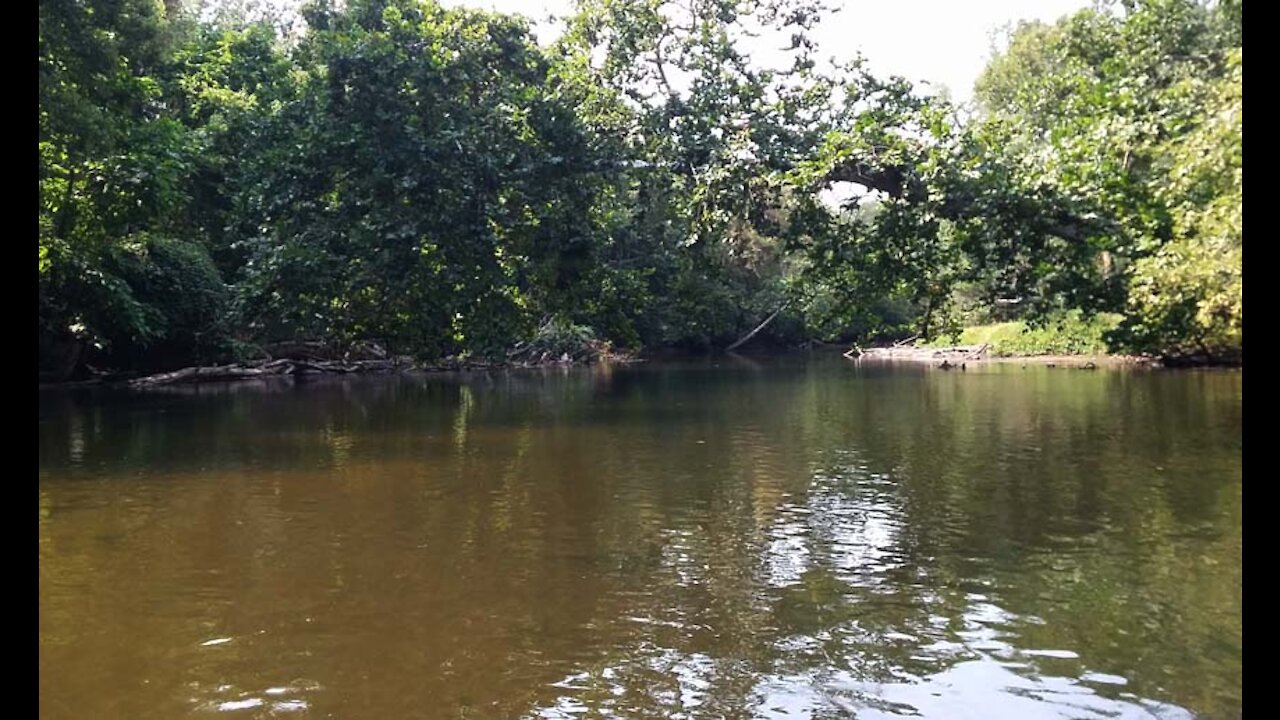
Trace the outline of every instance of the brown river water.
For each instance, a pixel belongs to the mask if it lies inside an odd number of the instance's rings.
[[[378,377],[203,386],[151,391],[42,391],[39,424],[39,700],[42,719],[298,718],[892,718],[1035,720],[1043,718],[1235,718],[1242,713],[1241,373],[997,366],[951,371],[802,355],[485,374]]]

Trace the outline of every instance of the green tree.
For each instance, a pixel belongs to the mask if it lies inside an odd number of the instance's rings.
[[[1008,50],[991,61],[976,87],[984,114],[969,130],[982,159],[994,157],[1007,173],[1007,183],[989,184],[1047,200],[1034,214],[1060,223],[1059,242],[1037,245],[1017,285],[1089,310],[1126,311],[1126,320],[1113,340],[1121,347],[1176,358],[1195,352],[1205,358],[1238,358],[1240,349],[1240,50],[1240,3],[1206,3],[1195,0],[1145,0],[1116,8],[1087,9],[1051,25],[1025,24],[1013,31]]]
[[[150,305],[121,274],[124,265],[150,262],[148,233],[173,233],[172,216],[187,200],[185,180],[193,161],[188,131],[168,115],[162,87],[169,52],[181,24],[165,15],[165,6],[146,0],[54,0],[40,3],[39,210],[40,345],[42,370],[62,377],[75,367],[85,345],[100,353],[128,354],[166,339],[176,325],[164,316],[163,306]],[[211,326],[182,328],[177,334],[190,338],[207,336]],[[187,360],[199,355],[199,348],[191,345],[182,351]],[[185,258],[203,250],[194,245],[177,252]],[[202,314],[196,321],[204,323],[210,318]]]
[[[186,9],[177,0],[49,0],[40,7],[40,333],[42,368],[62,376],[84,359],[144,369],[234,357],[245,343],[312,337],[339,344],[377,338],[399,353],[499,356],[544,328],[572,328],[625,346],[726,346],[755,328],[772,341],[933,337],[956,330],[959,307],[1014,298],[1033,323],[1067,309],[1126,313],[1112,340],[1116,348],[1196,361],[1241,358],[1241,19],[1239,2],[1136,0],[1015,28],[978,83],[976,114],[900,79],[872,76],[861,61],[820,64],[810,32],[829,10],[815,0],[579,1],[556,45],[539,48],[523,19],[441,6],[430,0],[315,0],[294,19],[265,12],[252,1]],[[752,35],[776,38],[787,50],[770,63],[749,57],[743,46]],[[841,208],[829,203],[833,188],[850,196]]]
[[[586,166],[588,148],[572,108],[547,89],[550,65],[519,19],[466,10],[445,10],[431,2],[353,2],[341,10],[320,2],[305,9],[309,30],[293,55],[300,86],[297,97],[284,103],[261,131],[269,138],[250,166],[238,206],[248,259],[238,286],[249,326],[266,337],[313,336],[337,339],[381,338],[399,350],[432,356],[453,352],[497,353],[532,326],[539,312],[554,307],[556,294],[577,285],[590,259],[590,186],[576,182],[576,169]]]

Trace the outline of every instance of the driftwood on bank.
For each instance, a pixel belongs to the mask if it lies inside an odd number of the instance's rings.
[[[261,349],[268,358],[217,366],[189,367],[174,371],[146,376],[129,381],[130,386],[146,387],[211,382],[245,380],[282,376],[301,376],[312,375],[392,372],[413,367],[412,359],[405,357],[393,357],[376,342],[362,341],[341,349],[320,340],[300,340],[272,343]]]
[[[406,366],[404,361],[395,359],[346,361],[303,360],[295,359],[276,359],[218,366],[194,367],[133,379],[129,384],[136,387],[145,387],[192,383],[255,379],[267,377],[382,372],[391,372]]]
[[[414,372],[481,371],[601,362],[636,362],[636,358],[629,355],[611,352],[605,343],[592,343],[587,351],[552,356],[548,353],[527,353],[521,350],[513,351],[506,362],[491,362],[453,358],[447,358],[431,364],[420,364],[408,357],[389,357],[382,359],[350,360],[314,360],[291,358],[252,361],[218,366],[191,367],[134,379],[128,382],[130,386],[143,388],[214,382],[262,379],[276,377]]]
[[[1093,370],[1105,365],[1156,366],[1159,362],[1151,358],[1111,355],[1052,355],[1048,354],[1017,356],[1000,356],[992,354],[988,343],[971,346],[932,347],[906,347],[896,346],[872,348],[864,351],[857,348],[844,355],[849,359],[920,363],[933,365],[942,370],[965,369],[966,363],[1020,363],[1023,367],[1038,365],[1049,368],[1059,367],[1072,369]]]
[[[557,350],[542,346],[537,343],[519,343],[507,353],[507,365],[514,367],[534,367],[552,365],[567,365],[603,362],[627,362],[633,359],[625,354],[615,353],[608,342],[591,339],[584,341],[570,349],[561,348]]]
[[[846,357],[861,359],[889,360],[914,362],[943,363],[950,367],[958,363],[985,359],[989,351],[989,345],[985,343],[977,346],[919,347],[898,345],[860,350],[858,354],[847,353]]]

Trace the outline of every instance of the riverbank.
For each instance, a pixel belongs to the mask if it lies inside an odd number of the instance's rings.
[[[965,326],[956,336],[939,338],[918,345],[937,348],[952,346],[969,346],[988,345],[992,356],[1106,356],[1111,355],[1107,336],[1119,326],[1123,318],[1117,314],[1103,313],[1086,318],[1081,312],[1073,310],[1051,314],[1043,323],[1035,325],[1019,320]]]
[[[975,363],[1010,363],[1088,369],[1105,366],[1166,366],[1170,364],[1157,357],[1125,355],[1108,352],[1107,334],[1119,327],[1121,315],[1105,313],[1086,317],[1077,310],[1054,314],[1044,324],[1032,325],[1021,320],[967,326],[956,335],[925,342],[912,338],[888,347],[873,348],[848,354],[870,360],[884,360],[934,364],[944,368],[965,367]]]
[[[641,358],[631,354],[611,351],[587,356],[540,357],[529,359],[511,359],[495,361],[449,358],[431,362],[418,361],[408,357],[392,357],[370,360],[322,360],[307,358],[280,358],[207,366],[193,366],[167,372],[144,375],[107,374],[86,380],[40,383],[40,389],[108,386],[141,388],[204,383],[245,381],[272,378],[322,376],[487,371],[612,363],[616,364],[642,362]]]
[[[1099,353],[1066,354],[1054,353],[1019,355],[1000,355],[993,352],[990,343],[977,345],[938,347],[919,347],[905,344],[901,345],[864,349],[856,348],[845,353],[845,357],[857,361],[882,361],[932,364],[943,369],[964,368],[973,365],[1001,363],[1013,363],[1084,369],[1092,369],[1105,366],[1141,366],[1154,367],[1163,365],[1157,358]]]
[[[39,389],[90,387],[142,388],[237,382],[296,377],[335,377],[347,375],[429,374],[452,372],[483,372],[608,364],[627,364],[672,358],[659,353],[655,358],[622,352],[587,358],[556,358],[496,361],[450,358],[432,362],[417,361],[407,357],[354,361],[284,358],[205,366],[193,366],[156,374],[107,374],[84,380],[39,383]],[[928,364],[947,370],[998,364],[1017,364],[1080,369],[1126,366],[1162,367],[1160,359],[1107,354],[994,356],[982,347],[961,346],[930,348],[897,346],[850,350],[843,355],[852,361]],[[830,347],[828,352],[838,352],[838,348]]]

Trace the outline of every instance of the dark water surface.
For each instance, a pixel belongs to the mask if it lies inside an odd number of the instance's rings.
[[[956,372],[799,357],[498,374],[209,386],[143,394],[43,392],[40,411],[40,715],[45,718],[569,718],[1234,718],[1241,713],[1241,372],[1086,371],[1012,365]]]

